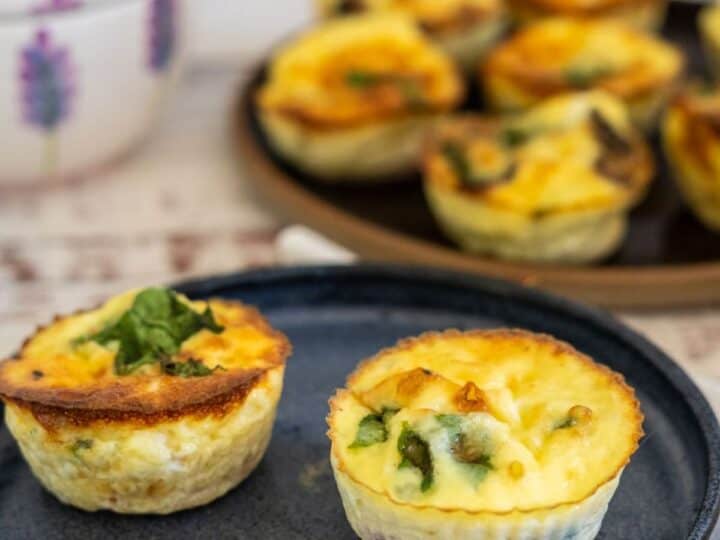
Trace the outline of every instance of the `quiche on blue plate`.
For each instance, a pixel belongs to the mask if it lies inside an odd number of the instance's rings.
[[[637,399],[622,377],[565,344],[548,336],[513,330],[430,333],[403,341],[362,363],[331,400],[328,419],[332,467],[348,520],[360,539],[451,540],[490,538],[497,540],[595,539],[622,474],[641,438],[643,417]]]
[[[37,479],[62,502],[90,511],[107,510],[123,513],[167,513],[205,504],[228,492],[250,474],[261,459],[268,444],[282,387],[285,360],[291,350],[286,337],[271,328],[256,310],[240,303],[221,300],[193,301],[162,287],[120,294],[98,308],[58,318],[29,338],[17,356],[0,362],[0,396],[5,403],[5,422]]]

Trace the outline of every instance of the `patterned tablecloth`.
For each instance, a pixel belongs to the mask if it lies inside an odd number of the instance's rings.
[[[273,241],[281,225],[253,203],[233,161],[228,140],[228,111],[235,90],[247,70],[245,65],[217,64],[195,68],[185,76],[162,122],[148,144],[126,162],[97,176],[71,185],[25,191],[0,191],[0,355],[11,354],[35,325],[46,322],[54,314],[93,304],[109,295],[131,287],[276,263]],[[720,412],[720,307],[713,309],[617,314],[680,361],[696,378]]]

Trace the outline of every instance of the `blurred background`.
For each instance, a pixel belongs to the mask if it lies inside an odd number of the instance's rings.
[[[312,18],[311,0],[274,0],[270,2],[229,2],[221,0],[88,0],[78,11],[75,0],[11,1],[0,15],[0,75],[5,82],[17,79],[17,54],[22,55],[21,81],[23,105],[0,103],[0,139],[4,142],[0,189],[0,355],[10,355],[29,332],[55,314],[90,305],[127,288],[276,264],[285,260],[349,260],[347,253],[311,248],[276,241],[286,225],[253,200],[229,138],[232,106],[239,89],[264,51],[292,30],[307,25]],[[691,309],[616,312],[620,317],[658,343],[690,370],[717,405],[720,401],[720,309],[711,306]],[[46,75],[38,67],[38,59],[46,59],[56,67],[55,100],[52,110],[37,110],[34,99]],[[124,69],[123,55],[146,54],[146,64],[134,70]],[[43,181],[50,171],[70,167],[77,172],[61,182]],[[59,124],[69,132],[61,145],[54,136]],[[117,139],[106,143],[101,135],[111,126]],[[154,28],[147,39],[138,34],[145,23]],[[23,128],[45,136],[23,139]],[[80,73],[73,68],[79,63],[92,67]],[[80,95],[89,105],[76,107]],[[25,159],[30,152],[37,160]]]
[[[148,138],[139,132],[140,143],[116,163],[83,163],[82,177],[57,185],[41,182],[26,183],[9,178],[0,188],[0,354],[9,355],[29,331],[55,313],[75,309],[129,287],[274,263],[273,239],[280,225],[250,201],[235,167],[228,137],[231,100],[260,51],[289,30],[310,18],[310,2],[287,0],[259,3],[206,0],[179,3],[184,9],[180,34],[184,68],[174,93],[170,91]],[[47,27],[56,32],[58,44],[75,29],[71,25],[96,25],[97,30],[77,47],[97,47],[101,22],[123,17],[126,6],[144,12],[146,1],[123,0],[85,7],[87,14],[75,16],[72,11],[47,16]],[[122,102],[131,82],[111,79],[104,87],[119,114],[126,110]],[[89,51],[112,70],[113,56],[125,51],[132,27],[105,51]],[[9,14],[0,20],[0,36],[8,26],[18,26],[17,34],[33,34],[21,18]],[[16,111],[2,111],[2,131],[16,128]],[[121,122],[123,118],[102,116],[92,120],[101,126]],[[94,151],[92,140],[83,140],[83,155]],[[0,46],[20,48],[17,44],[2,42]]]

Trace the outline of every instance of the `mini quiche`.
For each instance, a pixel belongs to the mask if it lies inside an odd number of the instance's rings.
[[[599,20],[584,20],[565,18],[551,18],[527,26],[490,53],[482,71],[482,84],[491,106],[501,111],[518,111],[554,94],[575,90],[590,89],[603,89],[614,94],[625,102],[634,121],[645,130],[653,128],[661,110],[669,98],[682,75],[684,64],[683,56],[675,46],[619,23]]]
[[[16,357],[0,362],[0,395],[5,404],[5,421],[37,479],[63,502],[88,511],[107,510],[123,513],[153,513],[164,514],[208,503],[232,489],[253,471],[268,445],[283,380],[284,364],[291,347],[284,336],[271,328],[256,310],[238,303],[221,300],[192,301],[165,288],[150,288],[116,296],[99,308],[57,319],[28,339]]]
[[[667,0],[509,0],[511,14],[515,21],[524,24],[549,16],[561,16],[577,18],[614,20],[642,30],[656,31],[660,29],[664,20],[667,8]]]
[[[432,40],[455,59],[467,71],[474,69],[478,62],[501,35],[506,27],[506,16],[503,0],[316,0],[322,17],[326,17],[363,12],[376,12],[381,13],[398,12],[412,17]]]
[[[698,216],[710,228],[720,232],[720,85],[710,89],[697,84],[688,87],[674,99],[667,111],[663,125],[663,140],[666,154],[676,176],[676,180],[688,203]]]
[[[463,117],[446,121],[438,130],[426,153],[424,161],[424,188],[431,209],[444,231],[465,250],[509,259],[542,262],[583,263],[599,259],[611,253],[623,239],[627,225],[627,212],[644,194],[654,173],[653,157],[643,137],[633,126],[622,103],[606,92],[595,91],[559,96],[549,99],[520,116],[507,118]]]
[[[395,538],[454,540],[489,538],[496,540],[593,539],[598,532],[608,504],[641,437],[643,417],[633,391],[619,375],[551,337],[517,330],[432,333],[406,340],[362,363],[330,401],[329,428],[332,467],[349,521],[360,539]]]
[[[720,82],[720,4],[707,7],[701,11],[699,20],[700,32],[705,48],[705,52],[712,72],[716,79]]]
[[[463,84],[451,60],[427,40],[409,19],[399,15],[381,15],[369,14],[336,19],[310,31],[280,51],[272,61],[266,83],[258,90],[257,101],[260,122],[271,144],[280,155],[303,171],[320,179],[337,181],[387,179],[393,174],[409,172],[417,160],[426,130],[440,116],[456,107],[464,95]]]

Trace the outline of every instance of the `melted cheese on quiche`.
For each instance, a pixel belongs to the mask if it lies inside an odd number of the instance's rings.
[[[462,83],[451,61],[440,51],[428,42],[409,19],[392,15],[365,15],[338,19],[312,30],[281,50],[273,60],[267,83],[259,90],[258,103],[261,108],[321,128],[346,127],[422,112],[438,112],[452,109],[461,99],[463,91]]]
[[[366,11],[384,13],[400,13],[411,16],[416,19],[428,30],[432,32],[442,32],[454,29],[466,27],[502,10],[502,4],[497,0],[343,0],[319,0],[320,10],[326,15],[331,15],[348,11]]]
[[[642,431],[642,417],[633,393],[616,374],[596,364],[568,346],[550,338],[517,331],[429,334],[386,350],[364,364],[349,378],[347,390],[341,390],[331,402],[330,434],[341,469],[358,482],[401,503],[447,509],[500,512],[537,509],[582,500],[619,473],[637,447]],[[431,466],[431,484],[422,489],[424,471],[406,461],[401,451],[403,432],[410,430],[428,448]],[[389,410],[383,417],[387,440],[358,446],[355,441],[364,418]]]
[[[582,88],[597,88],[604,89],[624,99],[641,97],[670,83],[678,77],[683,65],[682,55],[675,47],[650,35],[612,21],[551,18],[531,25],[520,31],[491,54],[485,66],[485,72],[529,94],[545,96],[561,91]]]
[[[648,166],[646,162],[628,162],[626,179],[611,178],[600,164],[602,159],[617,159],[608,153],[605,142],[599,136],[594,115],[599,115],[609,128],[629,146],[622,160],[637,153],[640,146],[639,160],[647,150],[632,127],[624,106],[608,94],[597,91],[567,95],[549,99],[523,115],[487,131],[475,134],[470,130],[456,139],[449,128],[450,135],[440,133],[440,141],[455,140],[463,146],[470,170],[481,171],[493,168],[492,162],[499,160],[498,155],[504,155],[507,163],[507,176],[474,187],[465,185],[456,168],[443,152],[441,142],[425,163],[428,180],[451,189],[461,190],[469,196],[479,198],[496,207],[528,215],[539,213],[595,208],[599,209],[625,205],[637,188],[633,183],[633,174]],[[513,143],[504,140],[505,133],[514,133],[522,139]]]
[[[93,341],[78,343],[78,339],[95,334],[116,320],[130,308],[138,291],[131,291],[110,300],[100,308],[61,319],[40,331],[23,348],[20,361],[6,361],[2,375],[7,385],[32,389],[59,388],[107,387],[112,384],[145,385],[151,385],[160,378],[161,369],[158,363],[145,365],[128,375],[116,375],[113,366],[118,347],[117,341],[102,345]],[[239,304],[211,300],[209,304],[216,321],[225,329],[219,334],[203,329],[182,343],[176,359],[181,361],[191,359],[199,360],[208,368],[219,366],[228,371],[240,369],[267,368],[272,366],[269,360],[278,347],[278,338],[258,322],[256,313]],[[202,312],[209,303],[203,301],[192,302],[181,296],[181,300],[191,306],[195,311]]]

